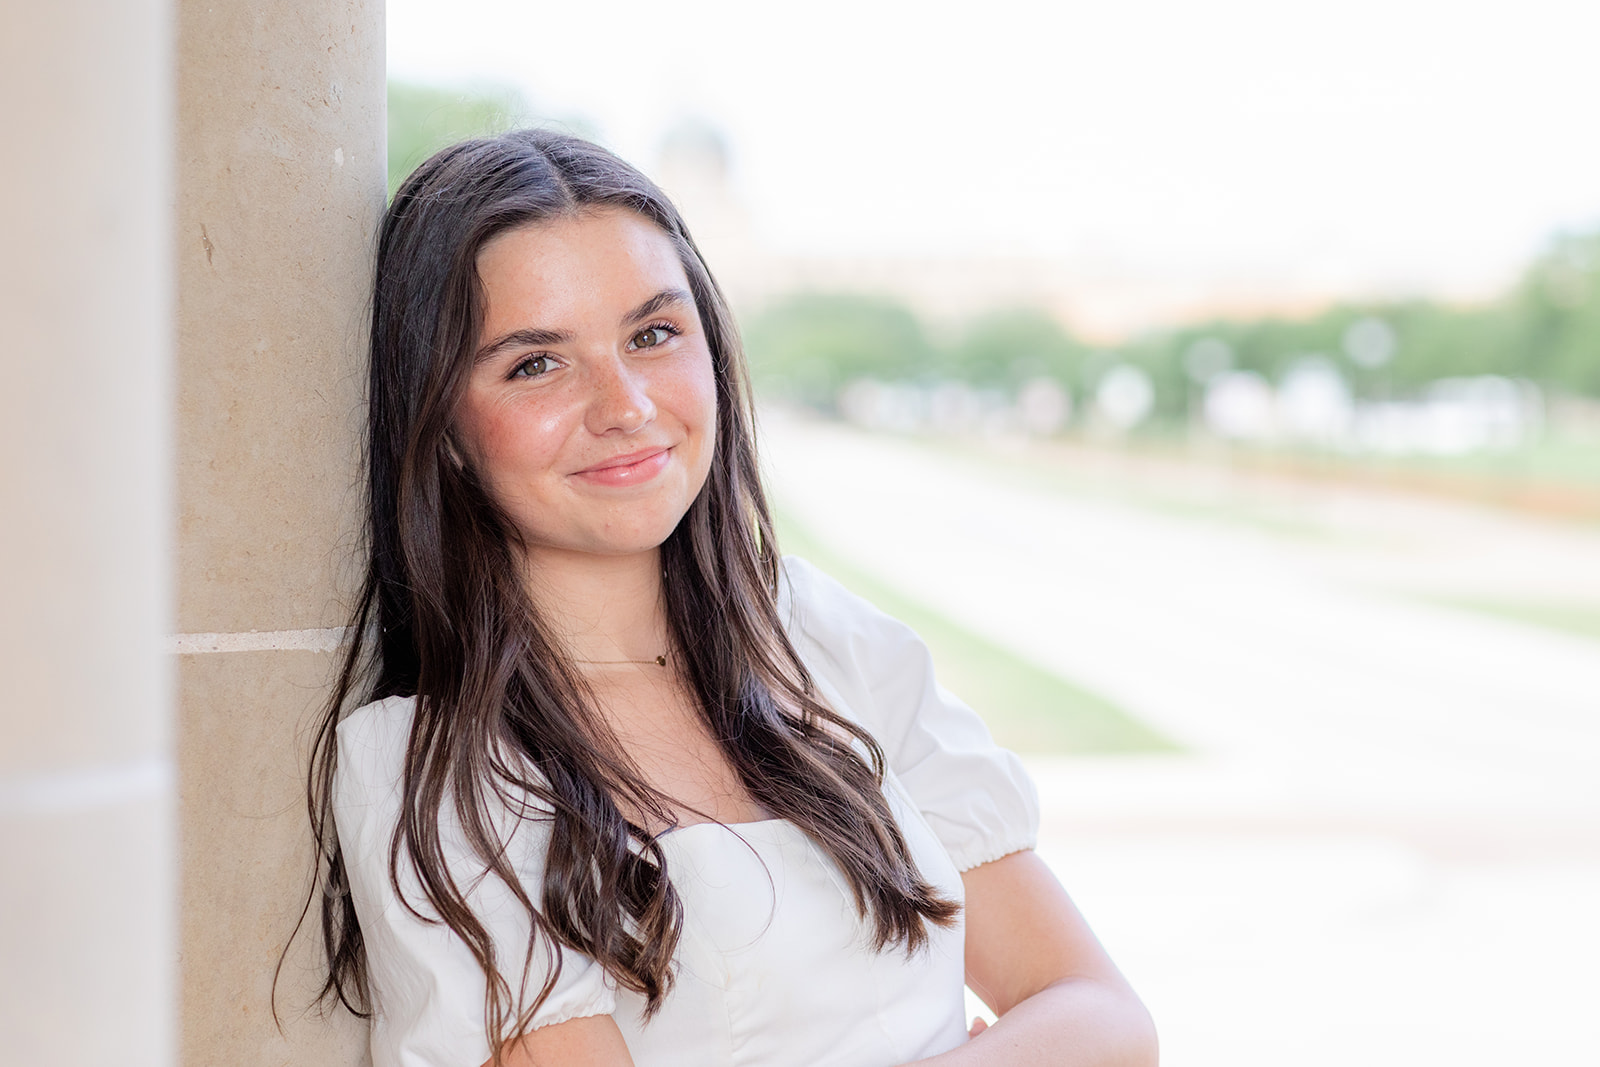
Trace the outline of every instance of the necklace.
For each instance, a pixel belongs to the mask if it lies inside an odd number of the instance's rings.
[[[667,666],[667,656],[663,653],[651,659],[645,660],[626,660],[598,661],[578,660],[573,662],[583,665],[654,665],[663,667]]]

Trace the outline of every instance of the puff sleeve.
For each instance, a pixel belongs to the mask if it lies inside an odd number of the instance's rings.
[[[374,1010],[371,1038],[373,1067],[477,1067],[492,1054],[485,1030],[486,978],[465,943],[445,923],[424,921],[405,906],[433,914],[406,862],[399,864],[403,903],[389,875],[389,847],[401,810],[403,757],[410,729],[413,699],[392,697],[353,712],[337,729],[338,762],[333,801],[334,817],[367,956]],[[530,933],[528,915],[500,879],[483,877],[483,864],[473,859],[457,823],[442,812],[439,828],[450,872],[494,940],[498,964],[516,994]],[[536,1027],[582,1016],[613,1013],[616,991],[601,967],[588,958],[549,944],[536,946],[526,984],[529,997],[536,995],[557,952],[562,952],[559,982],[533,1019]],[[515,820],[508,833],[507,856],[533,900],[538,901],[548,838],[544,823],[524,818]]]
[[[888,616],[799,557],[785,557],[779,606],[787,631],[829,705],[867,728],[883,747],[893,773],[941,841],[958,870],[964,871],[1036,845],[1040,807],[1034,785],[1016,755],[996,745],[978,714],[936,683],[929,649],[910,627]]]

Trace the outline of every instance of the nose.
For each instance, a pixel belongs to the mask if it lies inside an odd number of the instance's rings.
[[[624,358],[613,357],[592,366],[592,392],[586,415],[586,425],[590,432],[598,435],[614,432],[632,434],[648,425],[656,417],[656,409],[649,395],[647,378],[639,368],[631,367]]]

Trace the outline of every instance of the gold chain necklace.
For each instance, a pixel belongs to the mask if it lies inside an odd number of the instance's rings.
[[[664,667],[667,665],[667,657],[664,653],[648,660],[632,660],[598,661],[577,660],[572,662],[582,665],[652,665]]]

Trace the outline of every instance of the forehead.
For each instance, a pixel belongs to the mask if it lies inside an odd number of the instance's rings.
[[[665,232],[645,217],[621,208],[580,212],[519,227],[493,237],[478,253],[477,268],[485,296],[485,334],[512,319],[542,319],[537,325],[560,329],[588,313],[633,306],[664,289],[688,289],[688,282],[675,245]]]

